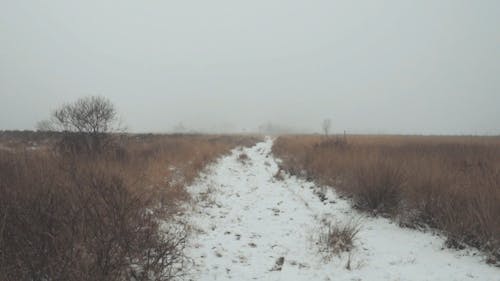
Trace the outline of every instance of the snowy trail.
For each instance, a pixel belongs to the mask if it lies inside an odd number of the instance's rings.
[[[316,193],[318,189],[313,184],[294,177],[287,177],[283,180],[276,180],[274,176],[278,169],[276,161],[271,154],[272,140],[268,139],[253,147],[234,152],[214,165],[211,170],[189,189],[197,202],[185,216],[194,225],[195,233],[187,252],[194,263],[190,280],[388,280],[463,280],[500,281],[500,269],[485,264],[480,256],[471,250],[457,251],[443,249],[444,239],[431,234],[400,228],[385,219],[366,217],[354,211],[346,200],[339,198],[330,189],[326,194],[328,199],[321,201]],[[344,221],[354,217],[362,217],[362,228],[351,256],[351,270],[346,269],[348,253],[326,262],[318,253],[314,240],[321,226],[321,219]],[[237,159],[241,152],[247,154],[249,159],[243,163]]]

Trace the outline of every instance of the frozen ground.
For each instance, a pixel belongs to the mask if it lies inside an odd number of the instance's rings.
[[[276,161],[271,154],[272,140],[269,139],[253,147],[234,152],[217,163],[189,189],[197,203],[185,214],[195,228],[187,253],[194,263],[188,280],[281,280],[285,281],[304,280],[444,280],[463,280],[500,281],[500,269],[483,263],[481,256],[472,250],[456,251],[443,248],[444,240],[439,236],[412,230],[400,228],[386,219],[366,217],[353,210],[347,201],[328,191],[323,201],[317,195],[319,190],[313,184],[294,177],[285,177],[283,181],[273,178],[278,169]],[[351,254],[345,254],[326,260],[319,253],[315,240],[321,229],[323,219],[345,221],[354,218],[361,219],[362,228],[355,243],[356,247]],[[237,160],[241,153],[246,153],[250,159],[243,161]],[[350,259],[350,271],[345,267]]]

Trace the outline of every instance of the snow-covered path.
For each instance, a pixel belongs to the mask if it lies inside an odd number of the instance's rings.
[[[500,281],[500,269],[485,264],[480,256],[469,250],[458,252],[443,248],[444,239],[431,234],[400,228],[385,219],[366,217],[354,211],[346,200],[339,198],[331,190],[326,193],[326,200],[321,201],[317,194],[318,190],[313,184],[294,177],[286,177],[282,181],[274,178],[278,168],[276,161],[271,154],[272,140],[268,139],[253,147],[235,151],[229,156],[223,158],[193,185],[188,188],[197,202],[185,215],[194,227],[194,235],[187,253],[194,263],[189,280],[384,280],[463,280]],[[361,218],[362,226],[353,252],[327,261],[320,255],[314,242],[321,227],[321,219],[344,221],[354,216]],[[237,158],[243,152],[250,158],[243,162]],[[351,270],[345,269],[349,256]]]

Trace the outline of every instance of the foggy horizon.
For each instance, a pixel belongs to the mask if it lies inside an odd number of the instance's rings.
[[[33,129],[38,121],[45,119],[60,105],[88,95],[104,96],[112,101],[129,132],[169,133],[183,126],[186,131],[226,133],[254,132],[269,122],[289,132],[320,133],[322,120],[332,119],[331,133],[404,134],[500,134],[500,1],[384,1],[355,3],[348,1],[257,1],[245,2],[223,1],[198,2],[142,1],[89,1],[74,3],[62,1],[0,1],[0,130]]]

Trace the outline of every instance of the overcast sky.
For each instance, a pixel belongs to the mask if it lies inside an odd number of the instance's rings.
[[[500,134],[500,0],[442,1],[284,1],[260,0],[244,1],[94,0],[9,1],[0,0],[0,129],[32,129],[38,120],[46,118],[56,106],[86,95],[101,95],[113,100],[129,129],[136,132],[167,132],[181,121],[188,128],[211,129],[252,130],[267,121],[306,131],[320,131],[323,118],[331,118],[334,130],[363,133]]]

